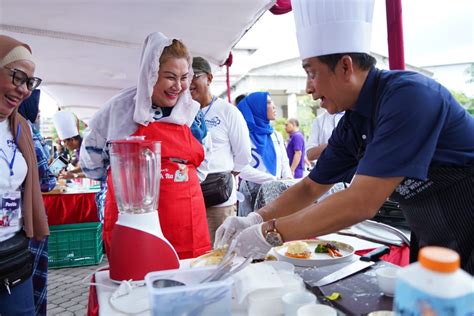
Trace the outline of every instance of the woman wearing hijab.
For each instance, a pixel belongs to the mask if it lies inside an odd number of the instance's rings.
[[[41,192],[49,192],[56,186],[56,178],[49,169],[48,162],[50,157],[48,148],[42,136],[36,126],[39,112],[39,108],[40,90],[37,89],[32,92],[30,97],[23,101],[17,111],[28,121],[32,134],[32,139],[34,144],[38,167]],[[41,315],[46,315],[47,311],[47,285],[48,263],[48,238],[46,237],[42,240],[30,239],[29,247],[34,256],[33,275],[33,284],[35,308],[35,312],[36,316]]]
[[[272,180],[293,178],[282,135],[271,127],[270,121],[275,120],[276,116],[275,106],[270,97],[268,92],[254,92],[242,99],[237,106],[240,111],[243,115],[250,131],[252,160],[240,173],[241,182],[238,190],[244,195],[245,200],[239,203],[238,216],[246,216],[252,212],[256,197],[261,184]]]
[[[162,169],[172,174],[185,169],[188,173],[183,182],[175,182],[173,178],[163,176],[160,182],[159,217],[164,235],[174,247],[180,259],[196,257],[211,249],[204,202],[197,175],[196,169],[204,159],[204,151],[200,141],[193,136],[190,128],[199,110],[199,104],[193,101],[188,88],[192,78],[191,57],[186,47],[179,40],[167,38],[162,33],[152,33],[146,39],[142,53],[137,86],[124,90],[114,97],[94,116],[89,125],[90,130],[85,134],[81,150],[81,165],[88,178],[100,179],[109,175],[109,142],[131,136],[146,136],[147,140],[161,140]],[[110,251],[111,232],[118,215],[117,206],[115,202],[112,179],[108,176],[108,190],[106,198],[104,220],[104,238],[108,255]],[[202,138],[206,133],[200,132]]]
[[[31,92],[41,83],[41,79],[34,77],[35,65],[29,46],[8,36],[0,35],[0,188],[0,195],[3,207],[0,211],[0,315],[35,315],[32,281],[31,277],[33,262],[32,255],[28,251],[28,238],[34,237],[38,240],[42,240],[49,234],[49,230],[40,188],[36,156],[31,133],[27,121],[17,113],[20,103],[30,96]],[[11,266],[15,258],[21,258],[21,266]],[[12,280],[12,272],[18,275]]]

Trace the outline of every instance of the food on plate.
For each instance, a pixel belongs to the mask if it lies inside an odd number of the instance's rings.
[[[268,253],[264,259],[254,259],[253,258],[252,263],[258,263],[266,261],[275,261],[279,260],[273,255],[269,254]]]
[[[276,261],[278,260],[274,255],[268,254],[267,254],[264,260],[267,261]]]
[[[307,259],[311,257],[311,251],[310,251],[307,243],[302,241],[295,241],[287,243],[287,250],[285,253],[286,256],[293,258],[303,259]]]
[[[203,255],[198,257],[191,262],[190,266],[193,267],[201,267],[208,266],[217,265],[222,261],[223,257],[227,250],[227,246],[225,246],[225,247],[212,250],[207,253]]]
[[[318,244],[316,248],[315,249],[315,253],[328,253],[328,255],[334,258],[335,257],[342,257],[343,255],[339,250],[335,244],[330,242],[325,242],[327,243]]]

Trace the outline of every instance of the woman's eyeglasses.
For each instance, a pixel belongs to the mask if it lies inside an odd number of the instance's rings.
[[[12,83],[16,86],[18,87],[26,83],[27,88],[29,91],[33,91],[35,89],[41,84],[42,81],[43,80],[37,77],[28,77],[28,75],[24,72],[18,69],[11,69],[6,67],[2,67],[10,71],[10,75],[12,76]]]
[[[193,79],[197,79],[202,76],[206,74],[203,72],[199,72],[201,73],[196,73],[193,75]]]

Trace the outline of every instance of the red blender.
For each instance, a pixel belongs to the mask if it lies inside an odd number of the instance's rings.
[[[131,280],[136,281],[143,280],[147,272],[179,268],[179,258],[174,248],[164,236],[161,229],[158,213],[158,201],[160,189],[161,165],[161,143],[156,141],[146,141],[144,135],[120,140],[112,141],[110,150],[111,164],[111,171],[116,199],[119,212],[118,219],[113,229],[109,261],[110,267],[110,278],[115,281]]]

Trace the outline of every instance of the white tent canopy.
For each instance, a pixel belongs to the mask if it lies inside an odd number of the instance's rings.
[[[264,12],[274,4],[275,0],[103,0],[64,1],[57,0],[0,0],[0,32],[31,45],[37,64],[37,69],[35,75],[44,79],[41,88],[53,96],[61,107],[70,109],[81,119],[87,121],[104,102],[120,90],[135,84],[141,47],[146,35],[157,30],[168,36],[182,39],[191,51],[194,56],[202,56],[218,66],[225,62],[231,49]]]

